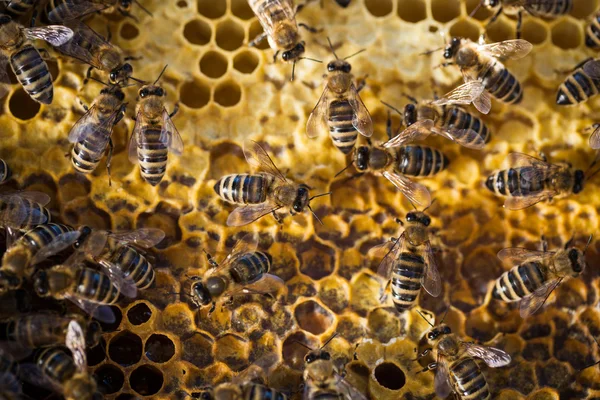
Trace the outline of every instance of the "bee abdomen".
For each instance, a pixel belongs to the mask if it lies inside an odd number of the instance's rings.
[[[4,201],[0,197],[0,216],[0,220],[5,219],[11,215],[21,215],[25,214],[25,217],[19,223],[18,229],[20,229],[37,226],[41,224],[49,223],[51,216],[49,210],[37,203],[27,198],[20,197],[19,202],[9,201]]]
[[[162,130],[158,128],[143,127],[139,137],[138,146],[138,158],[140,165],[141,174],[144,179],[154,187],[161,181],[165,174],[168,156],[168,149],[165,143],[160,140]]]
[[[478,133],[485,143],[489,142],[491,138],[490,130],[481,119],[459,107],[446,107],[443,117],[443,126],[453,129],[460,130],[469,129]]]
[[[223,177],[216,182],[214,186],[214,190],[223,200],[237,204],[260,204],[267,200],[268,189],[273,181],[272,177],[259,174],[252,175],[250,174],[231,174]]]
[[[504,273],[495,283],[492,295],[495,299],[507,302],[515,302],[532,293],[544,283],[545,279],[542,270],[542,266],[538,261],[530,262],[514,267],[510,270]]]
[[[275,390],[259,384],[252,383],[250,384],[244,385],[243,391],[244,395],[244,400],[287,400],[287,396],[284,394]]]
[[[37,49],[30,45],[25,45],[23,48],[11,55],[10,62],[14,73],[26,92],[35,100],[43,104],[51,104],[53,97],[53,90],[52,79],[47,65],[39,53]]]
[[[112,304],[116,302],[120,294],[117,288],[112,283],[109,277],[103,273],[87,267],[83,267],[78,270],[77,276],[76,293],[82,297],[91,301],[103,304]]]
[[[419,294],[421,287],[421,279],[423,275],[425,264],[423,257],[419,254],[415,252],[401,252],[398,258],[396,266],[393,272],[391,284],[392,296],[394,304],[397,310],[401,312],[413,307]]]
[[[594,49],[600,49],[600,13],[597,13],[589,24],[586,28],[586,37],[585,42],[587,47]]]
[[[64,383],[73,377],[77,370],[73,359],[59,347],[51,347],[46,349],[41,350],[36,357],[37,364],[46,377],[55,382]]]
[[[586,74],[582,68],[577,68],[572,74],[568,76],[564,82],[559,87],[557,94],[556,103],[559,105],[575,105],[583,102],[596,95],[600,92],[600,80],[593,79]]]
[[[573,0],[551,0],[553,1],[539,2],[533,2],[525,6],[528,12],[537,17],[550,18],[555,17],[569,13],[573,7]]]
[[[325,389],[319,389],[312,393],[309,397],[308,395],[309,400],[344,400],[345,396],[342,394],[332,389],[329,390]]]
[[[249,2],[251,7],[257,15],[266,15],[270,21],[275,22],[284,20],[288,20],[285,12],[282,8],[281,3],[277,0],[250,0]]]
[[[13,17],[19,17],[27,13],[35,4],[37,0],[12,0],[6,7],[5,12]]]
[[[40,225],[29,231],[19,239],[19,241],[33,250],[38,251],[42,248],[47,245],[60,235],[67,232],[73,231],[72,227],[66,225],[53,223]]]
[[[110,258],[110,261],[119,267],[123,272],[124,277],[132,279],[138,288],[143,290],[149,288],[154,283],[155,277],[155,271],[145,257],[136,250],[128,246],[119,246],[115,251]]]
[[[405,175],[412,176],[431,176],[436,174],[444,169],[448,166],[449,162],[448,158],[440,151],[431,147],[414,145],[407,145],[399,148],[397,155],[396,165],[398,172]]]
[[[108,136],[102,134],[99,131],[97,134],[88,136],[85,140],[74,144],[71,154],[72,164],[77,172],[85,173],[90,173],[95,170],[101,159],[108,143]]]
[[[235,263],[230,268],[230,273],[234,282],[242,284],[250,283],[260,278],[269,271],[271,263],[271,257],[269,254],[258,251],[251,253],[247,253],[238,258]]]
[[[491,398],[488,386],[484,376],[475,361],[469,357],[460,359],[456,362],[448,369],[454,383],[454,388],[462,400],[486,400]]]
[[[533,175],[533,167],[521,167],[519,168],[513,168],[506,170],[502,170],[488,177],[486,181],[486,187],[491,191],[499,195],[517,197],[521,197],[535,194],[543,190],[546,185],[545,180],[531,180],[529,174]]]
[[[44,8],[43,12],[41,16],[41,21],[45,24],[58,23],[66,21],[72,18],[68,13],[73,5],[71,0],[49,0]]]
[[[6,181],[10,178],[12,174],[11,170],[6,162],[2,159],[0,159],[0,184],[4,183]]]
[[[335,100],[330,103],[329,108],[329,117],[328,122],[331,140],[336,147],[345,154],[350,153],[354,147],[358,136],[358,132],[352,123],[354,112],[350,104],[347,100]]]
[[[507,104],[517,104],[521,101],[523,96],[521,83],[517,79],[505,66],[495,60],[492,65],[483,72],[481,77],[487,91],[497,99]]]

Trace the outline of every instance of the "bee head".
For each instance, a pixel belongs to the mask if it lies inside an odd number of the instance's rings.
[[[573,193],[576,194],[582,191],[584,187],[584,183],[585,177],[584,172],[581,170],[576,170],[574,176],[574,178]]]
[[[210,293],[201,281],[196,281],[192,286],[192,298],[194,302],[199,306],[205,306],[211,303],[212,298]]]
[[[451,333],[451,329],[449,326],[445,325],[441,325],[432,329],[427,335],[427,338],[432,341],[437,339],[441,336],[450,334]]]
[[[153,96],[162,97],[166,96],[166,92],[162,87],[153,85],[146,85],[139,90],[138,94],[140,98],[146,98],[150,96]]]
[[[119,8],[124,11],[128,11],[131,9],[132,5],[132,0],[119,0]]]
[[[0,25],[4,25],[9,23],[13,20],[12,19],[9,15],[4,14],[0,14]]]
[[[568,249],[568,257],[570,264],[571,268],[576,275],[580,274],[584,270],[586,265],[585,256],[581,250],[574,248]]]
[[[43,270],[39,270],[35,275],[33,281],[34,289],[37,295],[41,297],[47,297],[50,291],[49,282],[47,272]]]
[[[495,8],[499,6],[500,2],[500,0],[482,0],[483,2],[483,6],[489,8]]]
[[[431,220],[429,216],[422,212],[415,211],[407,213],[406,220],[409,222],[413,222],[421,224],[425,226],[429,226],[431,222]]]
[[[368,169],[369,162],[369,158],[370,150],[368,146],[359,146],[356,150],[356,168],[360,171],[364,171]]]
[[[132,75],[133,71],[133,67],[129,63],[125,63],[110,71],[109,78],[110,83],[114,84],[124,82]]]
[[[15,290],[19,288],[21,284],[21,279],[11,273],[7,271],[0,271],[0,290]]]
[[[305,51],[305,45],[303,41],[296,43],[296,46],[289,50],[284,51],[282,54],[282,59],[287,62],[289,61],[293,61],[297,59],[303,55]]]
[[[77,239],[73,244],[73,247],[76,249],[80,248],[85,242],[92,232],[92,228],[88,227],[90,226],[82,226],[78,229],[80,233],[79,237]]]
[[[309,188],[305,185],[299,185],[292,208],[294,212],[302,212],[306,208],[309,203]]]
[[[351,71],[351,64],[344,60],[340,60],[338,59],[328,63],[327,68],[328,72],[334,72],[336,71],[346,73],[350,73]]]
[[[450,59],[454,57],[460,47],[461,41],[461,39],[457,37],[453,37],[455,38],[452,38],[450,44],[447,45],[444,51],[444,58],[446,59]]]
[[[305,362],[308,364],[312,363],[318,360],[323,360],[327,361],[331,359],[331,357],[330,353],[324,350],[315,350],[317,351],[312,351],[305,355]]]
[[[417,114],[417,108],[415,104],[410,103],[405,106],[404,111],[404,122],[407,127],[417,122],[418,115]]]

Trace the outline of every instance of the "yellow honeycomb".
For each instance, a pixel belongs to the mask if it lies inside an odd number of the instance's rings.
[[[347,380],[374,399],[433,399],[433,373],[417,373],[423,366],[414,360],[428,326],[414,310],[398,316],[390,302],[379,301],[381,286],[375,276],[378,260],[366,259],[367,250],[399,233],[394,218],[403,217],[412,207],[384,177],[367,176],[349,181],[332,177],[349,162],[331,143],[327,133],[311,141],[305,134],[306,119],[321,94],[325,65],[304,60],[297,65],[295,81],[290,83],[291,65],[274,63],[266,42],[254,49],[245,45],[262,31],[246,0],[145,0],[152,17],[133,9],[140,22],[113,16],[93,18],[89,25],[104,35],[107,23],[114,40],[128,55],[142,57],[133,63],[136,78],[154,80],[165,64],[169,65],[161,81],[168,93],[169,111],[177,101],[182,108],[174,120],[186,144],[182,157],[170,157],[166,177],[156,188],[144,183],[126,155],[127,138],[133,127],[136,87],[127,88],[128,116],[114,130],[115,153],[110,188],[103,161],[92,176],[77,175],[65,155],[70,149],[66,134],[82,112],[76,99],[87,67],[59,57],[50,63],[55,85],[54,104],[44,107],[32,101],[14,81],[0,114],[0,156],[10,164],[19,187],[50,193],[53,218],[73,225],[86,224],[102,229],[162,228],[168,235],[152,256],[157,269],[156,288],[141,292],[135,301],[119,303],[117,324],[105,327],[103,345],[90,350],[89,363],[107,399],[183,399],[207,386],[226,381],[265,354],[276,351],[282,358],[269,377],[269,386],[299,395],[305,350],[298,341],[315,348],[336,333],[340,334],[328,346],[337,362],[346,366]],[[497,399],[580,399],[600,397],[600,372],[597,366],[574,376],[578,369],[600,358],[592,337],[600,337],[598,247],[594,241],[587,255],[590,266],[581,278],[563,283],[541,313],[523,322],[516,309],[490,300],[491,282],[505,270],[495,253],[507,246],[539,247],[540,234],[546,234],[553,249],[574,235],[580,240],[599,230],[598,179],[590,181],[579,195],[510,213],[482,184],[487,174],[503,165],[509,151],[544,152],[553,160],[568,160],[584,171],[595,156],[583,130],[599,117],[600,97],[576,108],[555,107],[555,91],[573,65],[596,54],[584,46],[585,21],[598,7],[598,0],[576,0],[572,14],[552,20],[524,17],[523,36],[536,46],[528,58],[506,64],[524,84],[525,98],[518,107],[494,103],[491,114],[483,118],[494,133],[484,151],[467,150],[436,136],[426,140],[451,159],[450,168],[431,179],[423,180],[437,200],[430,208],[444,289],[440,297],[421,296],[420,306],[440,316],[450,306],[446,321],[460,336],[505,349],[514,357],[508,368],[482,368]],[[304,33],[308,56],[325,61],[332,59],[325,37],[329,36],[341,55],[367,49],[351,60],[355,77],[369,76],[361,95],[375,123],[374,141],[384,141],[387,112],[380,99],[400,107],[407,103],[403,91],[423,100],[448,91],[460,81],[460,73],[454,68],[437,68],[442,54],[420,55],[443,45],[442,33],[476,39],[485,32],[490,42],[514,38],[516,21],[503,15],[486,29],[487,10],[468,17],[479,0],[353,0],[348,8],[341,8],[332,0],[305,6],[297,19],[324,31],[316,34]],[[308,213],[285,219],[280,227],[270,215],[249,226],[234,229],[224,226],[232,207],[217,198],[212,185],[224,174],[249,172],[240,147],[248,137],[265,144],[278,166],[319,193],[333,191],[311,204],[324,223],[321,227]],[[238,238],[248,231],[260,232],[260,248],[274,256],[272,272],[286,281],[288,293],[278,299],[243,297],[209,315],[207,309],[197,310],[186,295],[192,276],[204,273],[209,268],[202,249],[223,258]],[[101,86],[91,81],[80,96],[90,104]]]

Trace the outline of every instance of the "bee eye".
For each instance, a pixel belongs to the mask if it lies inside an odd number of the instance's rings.
[[[335,66],[334,63],[328,63],[327,68],[328,72],[333,72],[335,70]]]
[[[310,354],[308,355],[307,355],[305,359],[306,363],[312,363],[315,359],[314,355]]]
[[[423,223],[425,226],[429,226],[431,222],[431,219],[429,217],[425,217],[424,219],[423,217]]]
[[[140,97],[144,98],[145,97],[149,94],[148,93],[147,89],[142,89],[144,90],[140,91]]]
[[[449,326],[445,326],[447,327],[444,327],[443,332],[445,334],[450,334],[451,332],[451,330]]]
[[[325,353],[322,353],[321,359],[326,360],[330,360],[331,358],[330,354],[327,352],[323,352]]]

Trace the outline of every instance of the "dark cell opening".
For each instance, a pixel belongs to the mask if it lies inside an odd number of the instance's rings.
[[[153,395],[160,391],[164,381],[162,373],[156,368],[149,365],[142,365],[132,372],[129,379],[130,385],[133,390],[141,395],[146,396]]]
[[[109,344],[108,353],[111,360],[123,366],[127,366],[135,364],[141,359],[143,347],[141,338],[138,336],[128,331],[125,331],[112,338]]]
[[[375,368],[375,378],[379,384],[388,389],[393,390],[399,390],[404,386],[406,382],[406,378],[404,373],[399,367],[392,363],[382,363]]]
[[[167,336],[159,334],[153,334],[147,339],[145,347],[145,353],[148,359],[155,362],[160,363],[164,363],[170,360],[173,356],[175,352],[175,347],[173,342]]]
[[[99,364],[106,359],[106,341],[102,337],[99,344],[87,350],[87,362],[89,367],[94,366]]]
[[[94,377],[98,385],[99,391],[104,394],[112,394],[118,392],[123,387],[124,381],[124,376],[122,371],[118,368],[112,365],[106,365],[99,367],[94,373]]]
[[[128,320],[134,325],[140,325],[146,322],[150,319],[152,315],[152,311],[147,304],[143,303],[139,303],[134,306],[128,310],[127,315]]]

